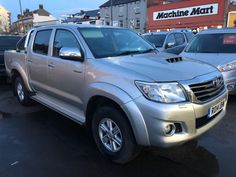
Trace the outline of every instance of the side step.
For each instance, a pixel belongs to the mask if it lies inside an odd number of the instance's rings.
[[[47,95],[41,93],[37,93],[30,97],[34,100],[59,113],[82,125],[85,124],[85,116],[83,111],[81,111],[77,108],[59,100],[55,98],[53,98]]]

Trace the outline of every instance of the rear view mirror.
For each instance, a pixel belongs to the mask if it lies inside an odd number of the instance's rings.
[[[176,44],[173,42],[169,42],[168,44],[167,42],[166,48],[171,48]]]
[[[78,48],[74,48],[64,47],[60,49],[59,53],[59,57],[63,58],[61,59],[75,60],[79,61],[83,61],[83,57],[80,49]]]

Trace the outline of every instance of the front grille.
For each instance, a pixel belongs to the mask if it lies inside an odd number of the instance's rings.
[[[217,77],[209,81],[204,82],[200,83],[194,84],[189,85],[190,88],[194,94],[197,100],[203,102],[207,101],[215,97],[221,93],[225,88],[224,81],[222,76],[218,77]]]
[[[196,121],[196,129],[198,129],[204,126],[210,122],[218,116],[222,111],[222,110],[213,116],[209,118],[208,115],[204,116],[205,117],[197,118]]]

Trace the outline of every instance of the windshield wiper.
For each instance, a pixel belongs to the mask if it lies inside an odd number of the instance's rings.
[[[115,55],[117,56],[121,56],[126,55],[137,54],[141,52],[138,50],[134,50],[136,51],[124,51],[117,54]]]
[[[116,56],[130,55],[135,54],[139,54],[148,53],[154,51],[156,51],[156,49],[149,49],[145,50],[140,50],[128,51],[124,51],[120,53],[116,54]]]
[[[152,48],[151,49],[143,50],[145,51],[140,51],[140,53],[147,53],[155,51],[158,51],[156,49]]]

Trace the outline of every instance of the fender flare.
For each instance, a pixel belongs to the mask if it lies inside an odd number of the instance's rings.
[[[19,74],[23,80],[25,85],[28,90],[28,91],[33,92],[32,88],[30,87],[29,80],[27,74],[25,70],[19,63],[15,62],[13,62],[12,65],[12,67],[10,76],[12,79],[13,75],[13,71],[16,70]]]
[[[109,99],[113,101],[119,105],[126,115],[133,131],[136,141],[139,145],[143,145],[146,146],[150,145],[150,143],[147,129],[146,124],[142,115],[139,109],[129,94],[120,88],[114,85],[108,83],[99,82],[90,84],[85,93],[85,111],[86,113],[88,102],[89,104],[90,98],[91,99],[96,96],[101,96]],[[86,96],[89,95],[89,97]]]

